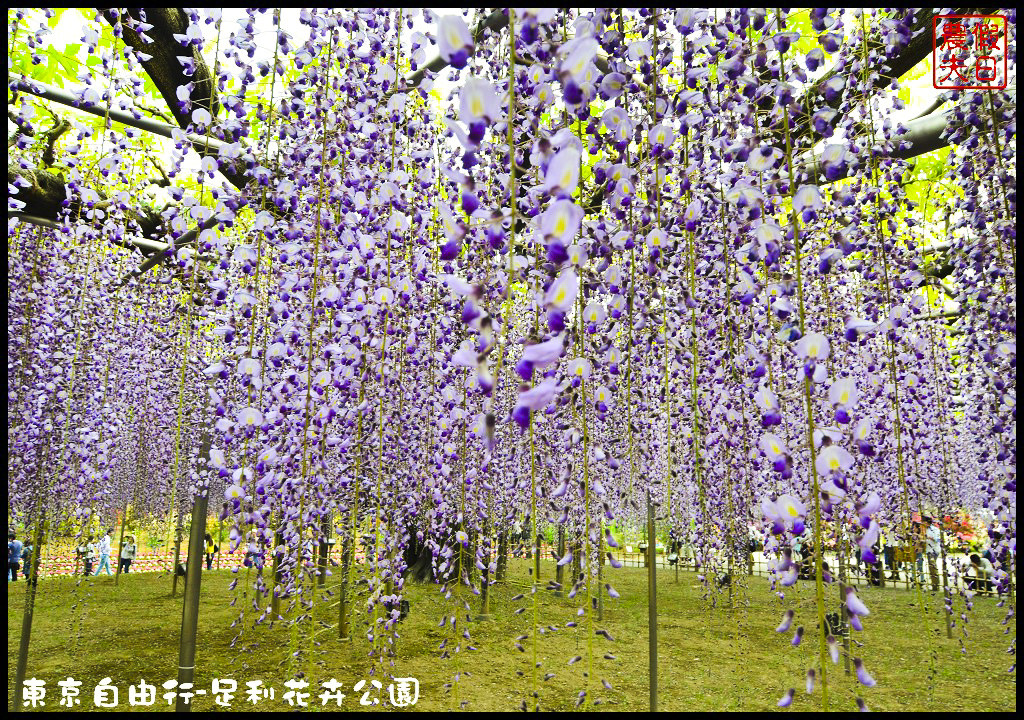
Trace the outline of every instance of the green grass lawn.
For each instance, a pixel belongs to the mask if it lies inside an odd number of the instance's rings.
[[[815,663],[818,648],[812,583],[798,583],[780,602],[762,577],[742,577],[732,610],[728,593],[706,594],[693,572],[658,571],[659,628],[659,703],[662,710],[771,710],[789,687],[798,689],[791,709],[821,709],[820,684],[810,697],[804,691],[806,670]],[[991,598],[977,598],[964,635],[959,625],[948,640],[937,600],[927,593],[924,611],[916,602],[916,593],[888,588],[862,588],[859,594],[872,611],[854,649],[879,684],[866,689],[840,665],[827,664],[831,707],[850,711],[859,695],[872,710],[1015,710],[1015,674],[1006,673],[1015,658],[1005,653],[1015,632],[1015,619],[1001,626],[1005,612]],[[159,689],[155,709],[170,710],[158,685],[176,677],[182,599],[170,597],[171,577],[151,573],[125,576],[116,588],[113,578],[99,577],[82,583],[66,578],[40,581],[27,676],[47,681],[46,710],[60,709],[58,681],[70,676],[83,682],[80,709],[93,710],[92,689],[105,676],[120,688],[120,709],[148,709],[128,707],[128,686],[144,678]],[[416,677],[421,685],[416,710],[451,710],[468,700],[467,710],[516,710],[531,689],[531,640],[522,641],[525,653],[515,648],[515,637],[530,632],[533,617],[525,561],[510,561],[510,582],[492,587],[492,622],[469,624],[473,647],[447,659],[439,659],[438,645],[453,633],[438,622],[456,606],[431,585],[409,584],[410,616],[399,626],[394,665],[383,668],[397,677]],[[585,682],[589,637],[593,656],[592,696],[610,710],[648,709],[648,659],[646,569],[604,569],[622,598],[605,601],[604,619],[593,626],[607,630],[615,642],[588,633],[585,623],[566,629],[583,603],[538,591],[538,622],[559,628],[537,638],[538,688],[542,710],[571,710]],[[244,631],[233,649],[231,623],[245,603],[240,591],[227,590],[234,574],[226,570],[204,573],[195,687],[209,689],[213,678],[236,678],[240,689],[229,710],[287,709],[281,698],[293,670],[288,663],[292,650],[310,651],[309,623],[296,635],[282,623],[254,626],[250,595]],[[300,655],[297,668],[310,672],[313,705],[319,707],[320,682],[332,677],[343,683],[343,709],[362,709],[352,685],[371,676],[365,624],[356,624],[355,641],[339,641],[335,629],[326,626],[312,655]],[[8,586],[9,688],[13,687],[25,589],[22,582]],[[793,626],[805,625],[804,642],[797,648],[774,630],[788,606],[798,611]],[[275,687],[276,698],[253,706],[244,695],[244,682],[258,679]],[[336,600],[319,594],[313,617],[324,624],[337,622]],[[195,709],[218,709],[207,695],[196,699]],[[461,672],[456,695],[443,687]],[[829,590],[830,609],[837,609],[838,589]],[[552,563],[541,566],[544,582],[553,575]],[[476,614],[480,599],[464,591]],[[965,612],[961,598],[956,599],[956,613]],[[584,659],[570,667],[569,660],[579,654]],[[228,606],[237,593],[237,607]]]

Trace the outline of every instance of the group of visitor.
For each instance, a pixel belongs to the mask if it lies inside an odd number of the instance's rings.
[[[856,552],[857,560],[865,564],[865,576],[871,585],[881,585],[883,577],[883,560],[890,581],[899,581],[903,562],[908,565],[907,569],[918,582],[925,583],[924,562],[928,562],[928,580],[933,592],[939,592],[940,578],[939,566],[943,548],[943,536],[939,522],[928,516],[922,516],[921,521],[913,521],[909,544],[901,543],[898,536],[891,531],[881,532],[872,550],[874,561],[868,562],[869,557],[858,548]],[[987,594],[993,593],[993,580],[996,576],[991,547],[987,547],[979,552],[969,553],[967,564],[963,568],[963,577],[968,588]],[[805,552],[808,542],[802,535],[792,539],[791,550],[801,579],[811,579],[813,575],[813,553]],[[999,532],[993,532],[994,544],[1001,538]]]
[[[914,522],[910,550],[914,553],[918,581],[924,582],[923,563],[927,556],[931,589],[937,593],[939,584],[938,560],[942,550],[942,536],[939,524],[930,517],[924,515],[919,522]],[[76,547],[76,561],[82,561],[84,576],[98,575],[105,570],[107,575],[111,575],[110,561],[112,530],[107,530],[97,542],[91,534]],[[888,580],[899,580],[900,560],[896,552],[900,546],[896,537],[889,532],[882,532],[873,549],[876,560],[872,563],[865,562],[868,581],[875,586],[881,584],[883,556],[889,571]],[[992,548],[988,547],[981,551],[969,554],[969,571],[965,567],[965,579],[969,588],[984,593],[992,593],[994,572]],[[8,582],[16,582],[20,570],[28,580],[33,550],[31,543],[21,543],[12,529],[9,533],[8,554]],[[802,534],[791,539],[792,556],[801,579],[812,579],[814,571],[814,553],[806,550],[808,542]],[[125,536],[120,552],[119,571],[128,573],[137,553],[136,537],[130,534]],[[258,532],[253,528],[248,535],[244,564],[248,567],[262,566]],[[208,532],[204,538],[204,558],[207,571],[212,569],[214,556],[220,549]],[[673,536],[670,543],[669,563],[673,563],[684,555],[687,548],[683,542]],[[857,561],[863,561],[862,553],[857,549]],[[823,560],[823,569],[828,574],[828,565]],[[99,563],[94,572],[93,567],[98,557]],[[994,533],[998,541],[1000,534]]]
[[[16,538],[16,531],[9,531],[8,557],[8,582],[17,582],[19,571],[23,567],[23,575],[26,580],[29,578],[33,548],[31,543],[23,543]]]
[[[76,547],[76,561],[82,561],[84,576],[98,575],[105,570],[105,574],[111,575],[110,559],[113,530],[108,530],[97,542],[91,534]],[[121,546],[119,561],[119,572],[129,572],[132,563],[136,557],[137,549],[136,541],[134,535],[126,535]],[[93,573],[93,566],[99,557],[99,563]]]

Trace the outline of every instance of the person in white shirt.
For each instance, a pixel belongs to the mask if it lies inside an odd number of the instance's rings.
[[[83,576],[89,576],[93,574],[92,569],[96,556],[96,545],[92,535],[89,535],[87,539],[78,546],[77,550],[83,561]]]
[[[925,536],[925,547],[929,568],[929,574],[933,592],[937,592],[939,584],[939,576],[937,566],[938,558],[941,552],[941,531],[937,523],[927,516],[922,519],[928,525]]]
[[[112,531],[108,530],[102,537],[99,544],[100,561],[95,573],[97,576],[105,567],[107,575],[111,575],[110,561],[111,539],[111,535]]]
[[[247,550],[244,561],[245,567],[254,567],[261,568],[259,540],[257,530],[251,529],[248,535],[248,541]]]
[[[994,576],[994,568],[991,562],[986,558],[976,553],[969,555],[971,568],[970,572],[973,574],[974,578],[968,577],[968,586],[975,590],[986,594],[991,593],[992,587],[992,580]]]
[[[125,542],[121,549],[120,556],[120,562],[119,571],[128,573],[131,565],[136,556],[137,548],[134,536],[128,535],[125,540]]]

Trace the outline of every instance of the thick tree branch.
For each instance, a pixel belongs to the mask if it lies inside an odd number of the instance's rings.
[[[185,35],[189,25],[188,17],[181,8],[130,8],[126,14],[133,22],[124,22],[124,17],[112,8],[98,8],[105,19],[116,29],[120,29],[122,39],[132,48],[151,57],[142,64],[164,99],[179,126],[184,130],[191,124],[191,112],[196,108],[206,108],[215,119],[220,108],[213,76],[195,45],[183,46],[174,38],[174,34]],[[249,182],[241,164],[221,163],[220,171],[235,187],[241,189]],[[189,98],[191,109],[182,109],[177,96],[178,87],[194,83]],[[187,77],[178,56],[190,57],[194,72]],[[213,147],[197,146],[197,151],[202,155],[217,158],[217,152]],[[141,34],[134,27],[145,13],[145,22],[152,25],[150,29]],[[143,40],[144,34],[150,42]]]
[[[907,44],[901,48],[898,54],[883,63],[874,82],[876,88],[883,89],[889,87],[893,81],[898,79],[915,67],[933,52],[932,20],[938,12],[934,9],[906,9],[907,13],[914,12],[914,21],[910,28],[911,37]],[[809,86],[802,96],[795,101],[801,109],[811,108],[810,114],[826,107],[837,109],[842,101],[842,94],[837,94],[831,101],[824,98],[824,86],[834,76],[848,72],[846,69],[833,68]],[[811,129],[809,116],[804,114],[790,134],[794,143],[807,134]],[[966,9],[954,9],[955,14],[992,14],[996,9]],[[869,41],[869,47],[873,50],[880,50],[884,45],[876,41]],[[943,41],[939,38],[940,47]]]
[[[16,125],[20,133],[31,138],[35,135],[35,130],[16,113],[10,109],[8,109],[8,119]],[[9,141],[9,147],[13,142],[17,136],[15,134]]]
[[[406,88],[410,89],[419,86],[428,71],[435,73],[439,72],[450,64],[438,55],[422,67],[418,69],[406,78]],[[480,21],[473,34],[475,43],[486,28],[496,32],[499,31],[508,25],[509,19],[507,13],[501,10],[496,10]]]
[[[9,190],[8,198],[17,200],[24,204],[15,214],[52,222],[59,219],[61,210],[69,199],[69,193],[63,180],[57,175],[44,169],[23,168],[17,163],[10,163],[8,167],[8,185],[18,187],[18,192],[12,195]],[[129,212],[128,217],[137,223],[143,235],[153,241],[158,240],[162,235],[163,220],[159,213],[149,208],[141,207]],[[101,196],[100,201],[83,208],[80,198],[72,197],[68,205],[70,211],[74,214],[92,209],[104,210],[111,204],[110,200]],[[147,254],[157,248],[151,242],[139,244],[126,241],[139,247]],[[29,183],[27,187],[21,187],[25,182]],[[159,244],[166,247],[164,243]]]
[[[65,132],[71,128],[71,124],[65,118],[61,118],[54,115],[55,125],[44,134],[45,144],[41,158],[44,166],[48,167],[54,165],[55,161],[55,145],[57,141]]]
[[[906,123],[906,133],[892,139],[896,146],[888,156],[901,159],[909,159],[945,147],[949,144],[943,133],[951,116],[951,110],[928,115]],[[823,163],[820,155],[815,157],[803,156],[796,171],[799,178],[812,178],[816,184],[826,184],[843,179],[855,168],[850,164],[837,176],[826,178],[822,170]]]

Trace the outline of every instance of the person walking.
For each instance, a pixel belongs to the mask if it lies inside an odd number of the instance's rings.
[[[95,573],[97,576],[105,567],[107,576],[112,574],[109,561],[111,548],[111,540],[112,530],[108,530],[101,538],[98,549],[100,554],[100,561]]]
[[[83,564],[83,576],[87,576],[91,575],[92,565],[92,536],[90,535],[84,540],[82,540],[76,549],[76,557],[81,560]]]
[[[9,533],[8,554],[9,552],[8,563],[9,582],[16,582],[19,572],[23,549],[23,544],[16,537],[16,532],[10,529]]]
[[[925,548],[928,562],[930,583],[931,582],[933,592],[937,592],[939,588],[939,575],[937,565],[939,556],[941,552],[941,531],[937,522],[928,517],[924,517],[923,521],[927,524],[927,528],[925,536]]]
[[[883,545],[883,549],[885,564],[889,571],[888,579],[894,581],[899,580],[898,569],[898,562],[896,559],[896,553],[898,546],[895,536],[891,530],[887,529],[880,532],[880,537]]]
[[[213,558],[215,551],[215,546],[210,533],[205,533],[205,549],[206,569],[211,571],[212,567]]]
[[[256,567],[261,570],[263,564],[259,562],[259,540],[257,531],[253,529],[248,533],[247,549],[244,561],[246,567]]]
[[[119,572],[128,573],[131,565],[136,556],[137,548],[134,536],[128,535],[121,549],[119,561]]]
[[[924,580],[923,568],[926,533],[925,524],[923,520],[919,522],[914,522],[914,543],[913,547],[915,560],[917,582],[923,584]]]
[[[28,581],[31,569],[31,560],[33,549],[31,542],[26,542],[22,552],[22,570],[24,578]]]

